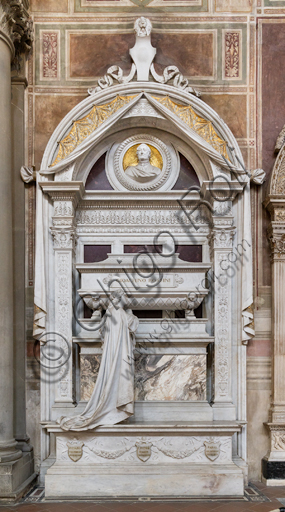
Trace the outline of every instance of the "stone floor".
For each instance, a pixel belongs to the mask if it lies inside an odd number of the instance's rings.
[[[285,487],[267,487],[263,484],[259,482],[254,482],[247,488],[244,499],[202,499],[198,501],[193,499],[188,499],[183,501],[173,500],[136,501],[132,500],[124,501],[102,501],[52,502],[45,502],[43,496],[43,491],[40,489],[35,489],[26,496],[19,504],[0,505],[0,512],[211,512],[269,512],[277,510],[285,512]]]

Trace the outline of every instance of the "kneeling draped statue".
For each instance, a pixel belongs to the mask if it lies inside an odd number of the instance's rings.
[[[105,314],[106,320],[102,330],[103,350],[101,362],[97,379],[92,395],[83,413],[72,418],[62,417],[58,420],[62,429],[66,430],[79,431],[92,429],[101,425],[112,425],[120,422],[134,414],[134,369],[133,352],[135,340],[134,335],[139,323],[138,318],[134,315],[130,309],[125,309],[126,303],[126,297],[123,292],[117,291],[112,294],[110,303]]]

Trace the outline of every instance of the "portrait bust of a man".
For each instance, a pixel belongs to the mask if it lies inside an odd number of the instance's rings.
[[[147,144],[143,143],[138,146],[137,149],[138,164],[130,166],[126,168],[125,173],[127,176],[140,183],[144,183],[152,180],[160,174],[161,169],[155,166],[150,163],[151,154],[151,150]]]

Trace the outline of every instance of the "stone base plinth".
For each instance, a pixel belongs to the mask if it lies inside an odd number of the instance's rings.
[[[131,464],[114,467],[107,465],[91,465],[87,467],[53,466],[47,472],[45,484],[45,499],[72,499],[100,497],[147,496],[163,497],[172,496],[242,496],[244,492],[243,483],[243,473],[235,464],[224,465],[223,467],[212,465],[195,464],[195,466],[188,464],[180,464],[178,468],[176,464],[170,464],[166,466],[159,464],[150,466],[145,465],[139,468]]]
[[[267,456],[262,459],[262,480],[269,486],[285,486],[285,460],[269,460]]]
[[[285,422],[269,422],[265,424],[270,432],[270,439],[271,443],[270,450],[262,460],[262,480],[269,486],[281,486],[285,485]]]
[[[29,486],[37,476],[34,472],[34,468],[33,451],[23,453],[23,457],[15,461],[11,462],[0,463],[0,501],[14,501],[23,495]]]
[[[79,432],[65,432],[55,425],[46,426],[47,430],[54,433],[56,437],[56,447],[55,462],[47,471],[45,479],[45,499],[73,499],[98,497],[189,496],[242,496],[244,492],[244,477],[242,469],[232,461],[232,435],[240,430],[238,423],[222,422],[206,422],[198,424],[191,423],[183,424],[123,424],[101,427],[93,431]]]

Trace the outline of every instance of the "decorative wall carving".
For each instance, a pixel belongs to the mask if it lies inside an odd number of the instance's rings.
[[[53,239],[54,243],[54,247],[57,249],[73,249],[76,242],[77,236],[74,229],[66,228],[51,228],[51,232]]]
[[[147,99],[143,98],[137,102],[137,104],[132,107],[124,116],[124,118],[132,117],[136,117],[143,116],[159,118],[164,119],[162,115],[149,103]]]
[[[75,438],[74,439],[70,441],[67,443],[68,451],[68,455],[71,460],[75,462],[77,462],[82,457],[83,453],[83,449],[84,443],[79,441]]]
[[[120,457],[129,451],[134,445],[130,443],[127,439],[123,439],[121,443],[121,448],[120,448],[116,450],[107,450],[101,449],[99,448],[100,444],[100,442],[95,442],[94,444],[90,445],[90,450],[96,455],[102,458],[112,460],[116,459]]]
[[[285,207],[283,208],[278,208],[274,210],[274,220],[279,221],[285,221]]]
[[[104,233],[108,234],[113,233],[115,234],[122,233],[128,234],[133,233],[157,234],[157,228],[154,224],[153,228],[148,226],[144,228],[142,227],[130,227],[126,226],[118,227],[110,228],[112,227],[90,227],[86,226],[77,228],[77,233]],[[196,229],[192,226],[187,227],[187,232],[193,232],[201,234],[202,233],[208,233],[208,228],[205,226],[199,227],[195,230]],[[171,228],[171,233],[181,233],[181,234],[185,233],[185,228],[175,226]]]
[[[215,227],[211,232],[210,237],[211,251],[214,259],[215,287],[215,335],[216,339],[215,344],[215,383],[214,387],[215,401],[231,401],[231,384],[230,379],[231,357],[231,291],[231,282],[227,276],[223,276],[224,272],[220,272],[222,268],[221,264],[227,257],[232,246],[235,231],[233,227],[219,228],[216,225],[216,218],[214,219]],[[219,219],[232,223],[232,217],[227,219]],[[223,279],[216,279],[222,274]]]
[[[136,297],[128,297],[126,301],[127,306],[132,309],[147,309],[170,310],[186,310],[186,314],[191,311],[191,316],[193,316],[192,309],[197,307],[203,300],[206,294],[201,292],[201,296],[197,297],[194,301],[189,300],[188,295],[180,298],[174,297]],[[100,304],[106,309],[109,303],[109,299],[102,297],[100,300]],[[142,278],[143,283],[139,284],[144,289],[146,280]],[[103,279],[104,284],[108,284],[110,280],[106,278]],[[125,283],[123,283],[127,290],[128,288]],[[118,276],[112,275],[112,279]],[[119,277],[117,281],[120,281]]]
[[[55,257],[55,331],[64,336],[67,344],[71,343],[72,329],[72,268],[73,250],[75,246],[76,235],[74,228],[51,228],[51,232],[54,241]],[[58,382],[56,390],[56,399],[71,402],[73,401],[72,390],[72,363],[70,358],[67,364],[62,365],[58,373]],[[63,340],[59,339],[59,344],[64,355],[66,348]],[[58,363],[62,362],[60,357]]]
[[[215,442],[214,438],[210,438],[210,440],[204,442],[205,450],[205,454],[207,458],[213,462],[215,460],[219,457],[220,453],[220,442]]]
[[[142,38],[150,35],[152,30],[152,25],[149,19],[144,17],[139,17],[135,22],[134,26],[134,30],[137,36]]]
[[[274,450],[281,451],[285,451],[285,435],[284,431],[282,432],[271,432],[271,439],[273,447]]]
[[[241,79],[240,73],[241,47],[240,41],[241,35],[241,31],[225,31],[224,36],[224,51],[225,53],[224,57],[225,61],[224,66],[224,78],[231,79]]]
[[[269,239],[272,253],[272,257],[275,258],[275,257],[285,259],[285,232],[277,233],[273,231],[273,233],[270,229],[270,235]]]
[[[65,253],[59,253],[57,261],[57,272],[58,292],[57,303],[59,307],[58,310],[58,323],[57,327],[59,328],[61,334],[66,336],[68,333],[68,324],[69,320],[68,316],[68,309],[70,302],[71,298],[69,295],[69,288],[68,284],[69,274],[69,255]]]
[[[166,461],[170,458],[172,463],[181,464],[186,458],[189,462],[206,463],[214,460],[218,463],[231,462],[231,437],[225,437],[190,436],[168,437],[158,437],[154,436],[146,437],[102,437],[104,438],[81,436],[83,454],[79,461],[94,463],[105,463],[127,462],[131,461],[138,464],[149,462],[149,464]],[[63,436],[57,439],[57,461],[68,461],[70,458],[68,451],[68,446],[72,443],[65,437]],[[75,447],[79,441],[74,440]]]
[[[58,202],[58,200],[55,204],[54,209],[54,216],[59,216],[61,217],[68,216],[66,217],[73,216],[73,209],[69,202]]]
[[[217,344],[216,345],[217,355],[216,362],[216,366],[218,389],[218,396],[228,396],[229,376],[229,347],[228,349],[229,341],[229,331],[228,326],[230,321],[229,316],[229,297],[228,286],[219,286],[217,290],[215,299],[218,305],[217,310],[217,315],[218,321],[216,325]],[[220,262],[223,258],[223,255],[220,256]]]
[[[151,457],[152,451],[151,452],[152,443],[142,438],[143,439],[136,443],[137,453],[137,457],[143,462],[145,462]]]
[[[234,237],[235,231],[234,229],[213,229],[210,235],[209,236],[211,244],[213,244],[217,248],[231,248],[232,246],[232,242]],[[232,221],[229,222],[232,223]]]
[[[134,225],[152,226],[170,225],[172,226],[185,225],[194,227],[188,218],[181,210],[148,210],[144,209],[138,210],[129,210],[125,209],[119,210],[86,210],[80,209],[77,213],[77,225],[95,225],[101,226],[106,224],[115,226],[118,225]],[[203,225],[205,226],[205,221],[200,217],[199,212],[195,212],[191,217],[196,224]]]
[[[59,31],[41,31],[42,51],[42,67],[41,71],[42,79],[55,80],[59,79],[59,64],[58,60],[59,54]]]

